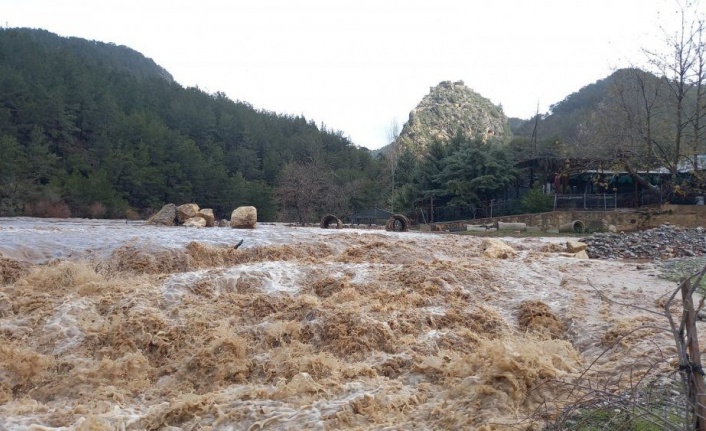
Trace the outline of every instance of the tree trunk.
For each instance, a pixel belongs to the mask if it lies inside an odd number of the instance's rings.
[[[701,361],[699,345],[696,327],[696,313],[693,301],[693,292],[691,288],[691,283],[687,282],[682,284],[681,288],[683,311],[686,315],[685,323],[686,335],[686,346],[688,350],[689,358],[689,378],[691,381],[689,387],[690,391],[689,398],[694,404],[694,430],[706,431],[706,388]]]
[[[657,186],[651,184],[645,179],[636,172],[632,167],[629,162],[625,162],[625,167],[628,173],[633,180],[634,181],[645,189],[650,193],[656,196],[660,197],[660,202],[662,195],[661,189]]]

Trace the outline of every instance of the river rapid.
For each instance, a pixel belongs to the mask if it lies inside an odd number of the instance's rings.
[[[329,430],[539,429],[580,395],[576,388],[589,382],[620,390],[647,373],[667,372],[674,353],[673,341],[660,328],[667,325],[657,313],[675,284],[657,277],[658,269],[650,263],[579,259],[565,250],[566,238],[498,238],[502,243],[472,236],[348,229],[337,230],[261,224],[255,229],[161,227],[117,220],[3,218],[0,223],[0,430]]]

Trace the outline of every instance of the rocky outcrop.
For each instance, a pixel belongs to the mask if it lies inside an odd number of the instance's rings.
[[[257,219],[257,209],[253,206],[242,206],[244,207],[239,207],[234,210],[231,215],[231,220],[230,224],[232,228],[238,228],[251,229],[256,227]]]
[[[427,149],[434,140],[447,142],[454,138],[459,131],[468,137],[486,140],[490,138],[496,138],[507,141],[510,137],[510,131],[508,120],[501,107],[495,105],[488,99],[475,92],[461,82],[442,81],[438,86],[430,88],[430,93],[423,98],[416,108],[411,111],[408,122],[404,125],[397,142],[401,147],[410,149],[414,155],[421,156],[426,154]]]
[[[177,214],[176,209],[176,204],[170,203],[163,206],[158,213],[155,214],[147,220],[146,224],[169,226],[176,226],[176,218]]]

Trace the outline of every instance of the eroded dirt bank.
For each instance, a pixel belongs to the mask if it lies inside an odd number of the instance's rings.
[[[670,337],[659,329],[667,324],[649,311],[659,311],[665,294],[676,284],[660,279],[653,264],[578,259],[564,253],[563,239],[503,239],[513,250],[492,258],[483,239],[462,236],[287,228],[271,225],[247,234],[244,246],[236,250],[229,246],[236,232],[112,225],[94,245],[90,228],[77,221],[50,229],[28,218],[0,228],[0,270],[0,429],[153,430],[310,429],[536,429],[577,394],[568,390],[577,382],[603,383],[615,388],[642,374],[656,361],[674,355]],[[42,241],[21,242],[37,227]],[[57,255],[52,243],[68,249],[53,260],[44,257]],[[642,310],[617,303],[640,305]]]

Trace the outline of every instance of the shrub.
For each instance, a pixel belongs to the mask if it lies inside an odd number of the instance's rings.
[[[522,199],[522,208],[525,213],[535,213],[551,211],[553,207],[553,196],[544,193],[538,184],[536,185],[524,195]]]
[[[103,203],[99,202],[95,202],[90,205],[89,210],[89,214],[90,214],[92,218],[103,218],[105,215],[107,211],[106,207]]]

